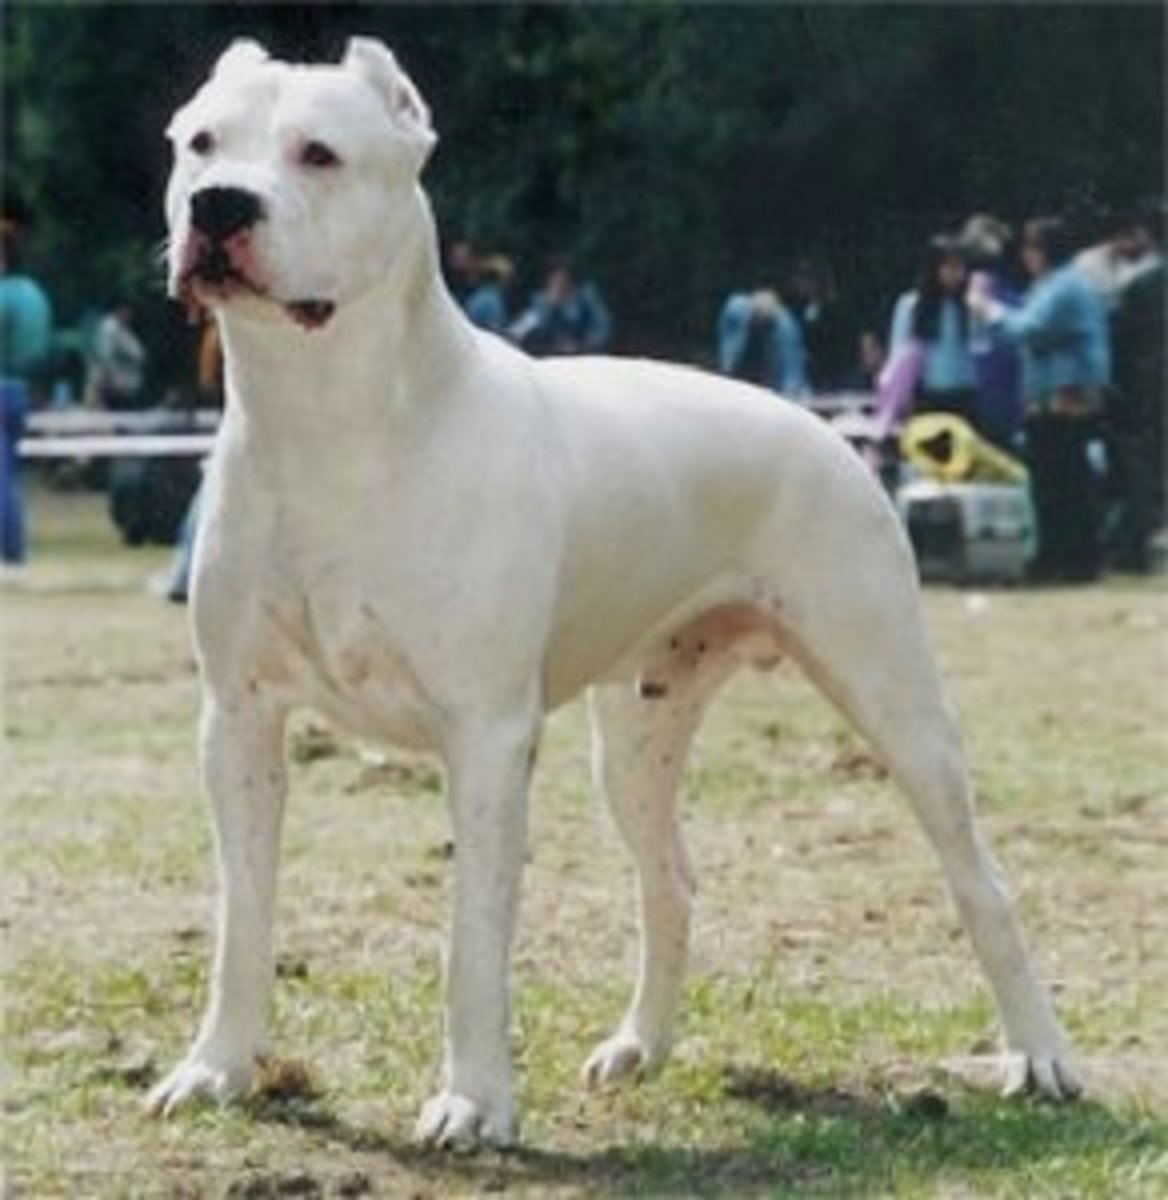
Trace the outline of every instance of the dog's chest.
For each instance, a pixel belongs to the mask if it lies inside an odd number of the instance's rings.
[[[437,738],[437,709],[416,669],[404,639],[394,633],[391,620],[358,593],[327,590],[314,594],[286,595],[265,605],[269,637],[260,675],[289,690],[294,701],[312,706],[355,735],[420,749],[433,748]]]

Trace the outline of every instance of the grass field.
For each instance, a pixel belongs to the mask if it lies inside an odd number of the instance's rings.
[[[686,790],[686,827],[700,879],[691,977],[676,1056],[659,1078],[628,1090],[588,1094],[576,1082],[580,1063],[620,1013],[635,958],[631,868],[588,790],[586,722],[578,705],[552,719],[540,763],[516,962],[515,1050],[524,1117],[522,1150],[462,1159],[410,1147],[413,1117],[435,1082],[440,1032],[440,965],[450,848],[439,773],[428,763],[395,753],[379,763],[305,719],[297,721],[280,918],[276,1046],[282,1065],[246,1107],[151,1122],[140,1111],[145,1088],[183,1049],[201,1010],[212,882],[209,842],[192,753],[197,694],[184,611],[146,594],[145,579],[166,557],[119,548],[94,499],[37,494],[34,505],[36,562],[3,586],[5,713],[3,887],[5,1076],[3,1154],[11,1197],[507,1196],[1168,1196],[1168,600],[1161,586],[1117,583],[1075,591],[930,592],[928,614],[964,721],[984,818],[1014,886],[1035,951],[1078,1046],[1090,1095],[1073,1108],[998,1099],[985,1082],[993,1012],[926,845],[877,764],[794,672],[736,681],[710,715]]]

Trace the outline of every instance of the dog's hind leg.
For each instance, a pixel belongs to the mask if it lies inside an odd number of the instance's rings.
[[[915,575],[905,553],[894,559],[860,551],[850,565],[858,571],[850,585],[838,577],[826,587],[809,588],[806,597],[791,592],[785,615],[789,646],[813,680],[874,746],[909,799],[941,861],[956,906],[995,995],[1009,1052],[1007,1091],[1030,1084],[1054,1098],[1072,1097],[1079,1091],[1066,1042],[1047,991],[1035,975],[1003,876],[976,823],[960,735],[927,643]]]
[[[708,698],[736,667],[716,618],[675,636],[668,652],[633,685],[596,687],[591,692],[594,779],[636,864],[640,927],[640,963],[634,997],[617,1030],[594,1050],[583,1067],[584,1081],[594,1086],[653,1071],[667,1055],[686,966],[693,878],[675,811],[675,796],[691,740]]]

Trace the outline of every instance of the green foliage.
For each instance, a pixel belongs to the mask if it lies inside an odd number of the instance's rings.
[[[159,288],[152,249],[164,235],[159,203],[167,164],[160,134],[167,116],[230,37],[248,32],[289,57],[335,56],[350,32],[372,33],[390,40],[432,104],[443,143],[428,177],[444,231],[508,252],[522,263],[521,290],[532,283],[547,253],[570,250],[600,279],[614,302],[624,347],[689,354],[709,343],[715,308],[727,288],[776,281],[798,253],[825,252],[873,318],[911,271],[919,242],[939,225],[987,207],[1015,220],[1039,210],[1089,211],[1159,190],[1163,176],[1162,12],[1159,6],[909,6],[621,4],[371,5],[40,5],[27,1],[6,6],[4,21],[6,182],[23,193],[38,217],[32,254],[68,317],[118,291]]]

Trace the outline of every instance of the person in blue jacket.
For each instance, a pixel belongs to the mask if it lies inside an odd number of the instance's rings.
[[[721,373],[767,387],[789,398],[800,398],[808,392],[805,346],[799,323],[772,290],[761,290],[750,293],[736,292],[727,298],[720,313],[717,330],[718,367]]]
[[[509,336],[524,349],[536,355],[567,355],[604,353],[608,348],[612,335],[612,318],[597,285],[580,281],[571,262],[565,258],[555,258],[550,264],[543,289],[533,297],[528,308],[510,327]]]
[[[503,255],[491,255],[477,262],[477,281],[463,302],[464,312],[477,327],[506,336],[509,323],[506,291],[514,272],[512,261]]]
[[[1032,284],[1020,307],[1011,309],[975,288],[969,295],[970,308],[996,335],[1017,345],[1020,349],[1026,449],[1037,522],[1038,552],[1033,574],[1042,579],[1066,582],[1088,581],[1098,575],[1100,555],[1096,532],[1095,484],[1087,450],[1096,433],[1111,375],[1110,348],[1106,314],[1102,301],[1072,261],[1074,246],[1067,223],[1058,217],[1029,220],[1024,228],[1021,255]]]

